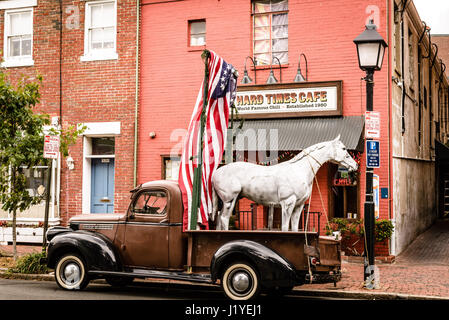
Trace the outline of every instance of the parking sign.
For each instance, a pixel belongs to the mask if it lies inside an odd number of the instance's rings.
[[[380,166],[380,145],[379,141],[373,140],[367,140],[366,143],[366,147],[367,167],[370,168],[379,168]]]

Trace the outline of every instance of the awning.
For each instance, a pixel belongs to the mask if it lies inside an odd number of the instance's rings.
[[[363,116],[345,116],[347,117],[329,118],[330,117],[322,118],[267,119],[245,120],[241,130],[237,132],[234,145],[234,150],[238,151],[242,151],[246,150],[250,151],[271,150],[301,150],[317,143],[334,139],[340,134],[340,139],[349,150],[355,150],[363,152],[364,148],[362,135],[364,127],[364,120]],[[239,122],[234,120],[234,128],[238,127]]]

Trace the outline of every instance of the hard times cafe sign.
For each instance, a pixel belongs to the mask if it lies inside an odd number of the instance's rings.
[[[342,115],[341,93],[342,81],[333,81],[331,82],[317,82],[295,83],[272,85],[263,85],[241,86],[237,88],[237,96],[235,101],[235,105],[241,118],[269,118],[292,117],[327,116],[337,116]]]

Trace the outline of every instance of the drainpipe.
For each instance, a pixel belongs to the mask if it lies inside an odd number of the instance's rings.
[[[420,148],[421,146],[422,130],[422,110],[423,106],[422,91],[421,75],[422,63],[422,55],[421,42],[427,30],[427,26],[425,22],[423,21],[422,20],[423,27],[424,25],[423,30],[419,38],[418,43],[418,102],[419,108],[418,121],[419,119],[418,128],[419,135],[418,140],[418,144]]]
[[[138,139],[138,125],[139,91],[139,63],[140,41],[140,0],[136,0],[136,15],[137,13],[136,22],[136,67],[135,72],[136,76],[135,83],[135,115],[134,120],[135,124],[134,129],[134,158],[133,187],[135,188],[137,184],[137,161]]]
[[[402,8],[400,12],[401,14],[400,26],[401,46],[401,73],[402,83],[401,112],[401,130],[402,136],[405,132],[405,98],[406,94],[405,90],[404,63],[404,22],[403,15],[409,2],[406,0],[404,0]]]

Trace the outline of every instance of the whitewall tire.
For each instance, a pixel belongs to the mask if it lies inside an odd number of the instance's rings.
[[[59,259],[56,265],[55,274],[55,278],[58,285],[62,288],[68,290],[81,290],[85,288],[90,280],[88,279],[86,265],[82,258],[75,254],[67,254]]]
[[[259,277],[256,271],[249,263],[245,262],[236,262],[238,263],[233,263],[228,266],[223,274],[221,281],[221,284],[225,294],[227,297],[233,300],[248,300],[257,297],[260,291],[260,282]]]

